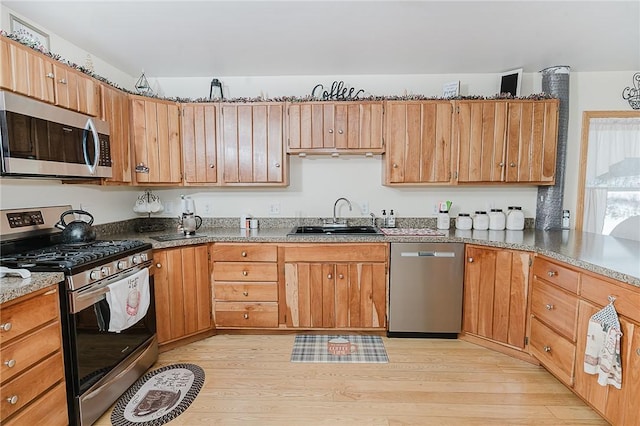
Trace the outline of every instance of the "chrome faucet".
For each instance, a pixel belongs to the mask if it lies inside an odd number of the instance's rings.
[[[344,223],[344,222],[338,220],[336,211],[338,203],[342,200],[347,202],[349,207],[349,210],[352,211],[352,205],[350,201],[346,198],[342,197],[336,200],[334,204],[333,213],[333,224]]]

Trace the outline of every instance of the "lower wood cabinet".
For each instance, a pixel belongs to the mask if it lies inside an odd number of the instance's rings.
[[[498,249],[467,244],[465,254],[466,258],[463,306],[463,331],[467,333],[522,350],[525,348],[526,320],[529,281],[530,253],[512,250]]]
[[[270,244],[215,243],[211,246],[213,307],[216,326],[220,328],[273,328],[278,327],[278,246]]]
[[[38,424],[46,417],[48,425],[64,425],[68,424],[64,368],[62,350],[60,312],[58,286],[54,285],[39,291],[3,304],[0,308],[2,315],[2,326],[0,330],[0,358],[2,362],[0,369],[0,392],[2,396],[0,400],[0,423],[8,425]]]
[[[302,244],[284,246],[284,285],[281,289],[280,322],[288,327],[297,328],[339,328],[384,329],[386,325],[387,264],[388,252],[388,244]]]
[[[212,329],[209,275],[208,249],[207,245],[197,245],[178,248],[154,250],[154,282],[157,325],[157,334],[160,345],[182,339]]]

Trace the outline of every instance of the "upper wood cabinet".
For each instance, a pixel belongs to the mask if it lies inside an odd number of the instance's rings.
[[[386,106],[385,118],[386,138],[386,158],[384,164],[384,184],[388,185],[399,184],[446,184],[451,182],[452,134],[452,118],[453,107],[449,101],[387,101]]]
[[[383,138],[383,102],[373,101],[346,101],[342,102],[309,102],[291,103],[287,105],[288,142],[287,147],[287,153],[380,153],[384,152]]]
[[[222,166],[222,172],[220,180],[221,185],[247,185],[284,186],[288,185],[287,164],[284,153],[284,104],[275,102],[266,102],[262,103],[224,103],[220,105],[220,113],[219,138]]]
[[[137,184],[180,184],[182,180],[179,109],[178,103],[129,94],[131,111],[131,141],[134,152],[134,166],[133,181]]]
[[[496,249],[471,245],[467,245],[465,253],[466,259],[464,288],[463,331],[475,335],[522,350],[525,346],[526,324],[526,313],[528,297],[530,253],[510,250]]]
[[[129,99],[127,94],[106,84],[101,84],[101,101],[102,106],[101,110],[100,119],[109,122],[110,133],[109,137],[112,162],[112,177],[105,180],[108,183],[131,183],[132,179],[131,153],[130,144],[130,108]]]
[[[196,184],[217,183],[218,179],[217,135],[217,105],[212,103],[202,104],[181,104],[182,114],[182,148],[184,181],[184,185]]]
[[[100,115],[100,88],[98,83],[92,78],[36,51],[4,37],[0,37],[0,57],[2,61],[0,68],[0,87],[40,100],[89,115],[96,116]]]
[[[457,183],[488,183],[497,182],[520,183],[531,183],[541,185],[552,185],[555,181],[555,168],[557,145],[558,121],[558,99],[547,100],[507,100],[457,101],[455,127],[458,152],[457,169]]]

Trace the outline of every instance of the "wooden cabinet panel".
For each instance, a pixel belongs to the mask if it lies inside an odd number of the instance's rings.
[[[179,124],[179,112],[177,103],[130,95],[131,105],[131,124],[132,144],[134,151],[135,168],[134,179],[135,183],[174,183],[179,184],[182,180],[180,135]]]
[[[12,69],[11,46],[7,38],[0,36],[0,88],[7,90],[13,90],[13,74]]]
[[[55,97],[53,64],[52,60],[37,52],[16,42],[3,38],[3,43],[7,52],[3,54],[9,61],[2,66],[4,70],[8,71],[10,75],[4,76],[3,80],[9,90],[40,100],[51,103],[55,103]]]
[[[466,245],[466,259],[463,308],[463,331],[480,336],[521,349],[525,347],[526,321],[526,313],[529,277],[529,253],[507,250],[500,250],[476,246]]]
[[[451,183],[452,129],[452,104],[447,101],[423,101],[419,102],[405,101],[389,101],[385,104],[387,109],[385,120],[387,151],[385,162],[385,184],[438,183]]]
[[[290,244],[286,246],[284,254],[284,262],[310,261],[339,262],[387,262],[387,244],[370,243],[342,243],[340,244]]]
[[[67,403],[66,394],[66,387],[64,383],[60,383],[50,391],[41,396],[30,405],[19,413],[3,423],[7,426],[36,425],[41,423],[46,417],[46,422],[48,426],[64,426],[68,425]]]
[[[374,101],[341,101],[339,102],[310,102],[292,103],[287,105],[287,116],[288,136],[287,153],[331,153],[335,152],[354,153],[383,153],[383,118],[384,110],[382,102]]]
[[[572,341],[576,342],[576,324],[578,313],[578,300],[576,296],[562,291],[554,286],[547,284],[535,277],[533,281],[531,307],[531,313],[558,332],[561,335]]]
[[[215,311],[216,323],[221,327],[261,327],[274,328],[278,326],[278,304],[269,302],[253,303],[229,302],[216,302]]]
[[[276,263],[240,262],[214,262],[213,273],[214,280],[219,281],[276,281],[278,275]]]
[[[288,184],[283,144],[284,140],[284,128],[283,119],[284,104],[271,102],[267,103],[233,104],[221,104],[220,138],[223,167],[221,184],[257,184],[279,186],[284,186]]]
[[[632,320],[640,323],[640,292],[637,288],[627,284],[613,281],[586,273],[581,273],[581,281],[580,296],[599,305],[604,306],[609,302],[609,296],[615,297],[615,306],[618,313],[631,319]]]
[[[534,260],[533,271],[534,276],[545,281],[558,286],[572,293],[577,294],[579,278],[579,273],[576,271],[560,264],[551,261],[542,257],[536,256]]]
[[[212,257],[214,261],[231,261],[240,262],[244,261],[249,262],[277,262],[277,246],[269,244],[256,244],[234,243],[225,243],[223,244],[214,244],[211,248]]]
[[[130,108],[128,94],[102,83],[101,90],[102,111],[100,115],[101,119],[109,123],[110,133],[109,137],[112,162],[112,177],[106,179],[107,182],[118,183],[132,183],[132,174],[130,140]]]
[[[551,329],[547,327],[534,317],[531,321],[531,327],[530,344],[531,354],[535,356],[546,368],[567,385],[572,386],[574,378],[574,368],[576,348],[575,344],[560,336]]]
[[[155,269],[154,276],[157,327],[158,339],[160,344],[172,341],[207,330],[211,328],[211,301],[208,266],[208,253],[206,245],[160,250],[154,252]]]
[[[2,307],[2,318],[1,320],[3,327],[0,333],[0,344],[5,345],[14,339],[24,335],[28,332],[42,325],[59,317],[58,293],[56,289],[51,289],[36,297],[21,299],[20,303],[8,304]]]
[[[260,282],[240,283],[234,282],[216,281],[213,286],[214,289],[213,296],[215,300],[224,301],[278,301],[278,292],[277,283],[273,282]]]
[[[217,135],[217,105],[210,104],[182,104],[182,138],[184,181],[185,184],[216,183],[218,171],[216,135]]]

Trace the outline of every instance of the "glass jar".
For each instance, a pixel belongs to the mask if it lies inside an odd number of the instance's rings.
[[[506,219],[506,230],[515,230],[519,231],[524,229],[524,214],[522,211],[521,207],[512,206],[508,207],[508,211]]]
[[[476,211],[474,216],[473,219],[473,229],[480,230],[488,230],[489,226],[489,217],[486,213],[486,211]]]
[[[467,213],[459,213],[458,217],[456,219],[456,229],[463,230],[471,230],[472,226],[472,220],[469,214]]]
[[[506,225],[506,218],[502,210],[503,209],[491,209],[489,216],[489,230],[504,230]]]

